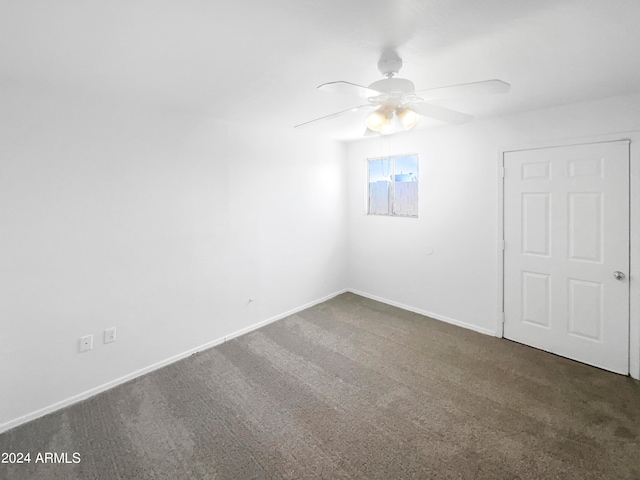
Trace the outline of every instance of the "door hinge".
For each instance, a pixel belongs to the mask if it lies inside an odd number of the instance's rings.
[[[503,311],[500,316],[502,318],[500,318],[502,323],[504,324],[505,322],[505,312]]]
[[[505,168],[506,167],[502,166],[502,178],[505,178]]]
[[[505,251],[506,243],[504,239],[501,242],[501,247],[502,251]]]

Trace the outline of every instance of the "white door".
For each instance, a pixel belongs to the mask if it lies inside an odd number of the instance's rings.
[[[504,256],[504,337],[616,373],[629,374],[629,141],[611,142],[538,149],[505,153],[504,208],[505,251]]]

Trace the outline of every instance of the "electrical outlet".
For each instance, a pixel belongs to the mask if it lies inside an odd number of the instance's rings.
[[[105,344],[113,342],[117,341],[116,340],[116,327],[112,327],[107,329],[104,331],[104,342]]]
[[[87,335],[80,338],[80,352],[90,351],[93,347],[93,336],[91,335]]]

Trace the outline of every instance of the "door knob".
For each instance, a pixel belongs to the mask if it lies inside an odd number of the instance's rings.
[[[613,275],[615,279],[620,281],[624,279],[625,278],[625,274],[624,273],[619,271],[615,271],[613,274]]]

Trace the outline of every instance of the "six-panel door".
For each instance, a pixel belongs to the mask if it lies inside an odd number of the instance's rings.
[[[629,254],[629,143],[624,141],[505,152],[504,209],[504,308],[505,314],[504,337],[611,371],[627,374],[629,370],[629,293],[628,282]],[[623,273],[626,278],[618,279],[613,276],[616,271]]]

